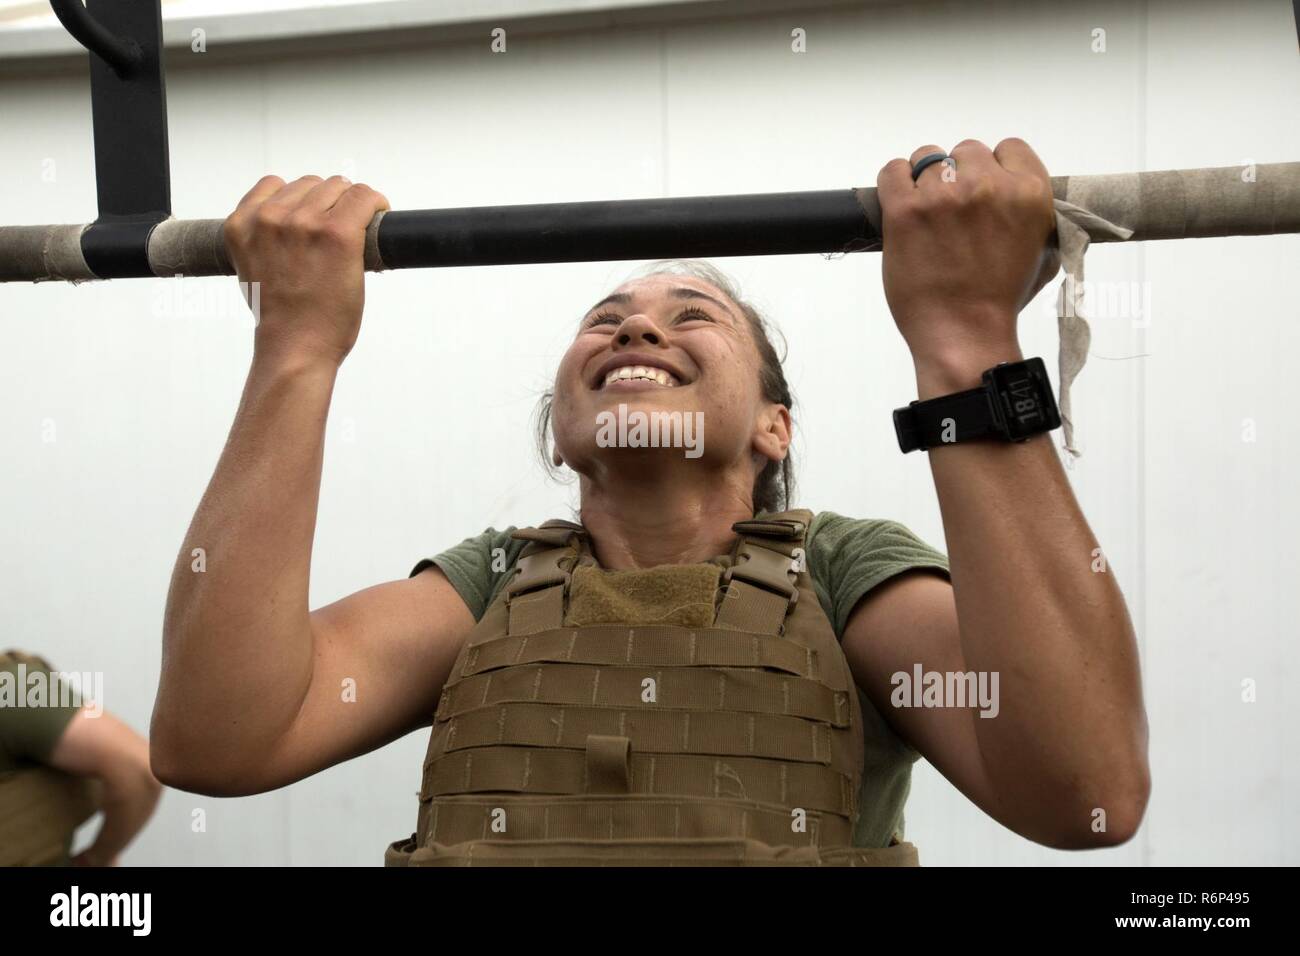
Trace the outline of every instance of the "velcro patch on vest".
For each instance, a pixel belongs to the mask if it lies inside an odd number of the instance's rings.
[[[596,567],[580,566],[574,569],[570,586],[569,605],[563,624],[570,627],[615,623],[627,626],[665,625],[698,628],[711,627],[715,613],[715,599],[720,582],[721,568],[715,564],[667,565],[655,568],[607,571]]]

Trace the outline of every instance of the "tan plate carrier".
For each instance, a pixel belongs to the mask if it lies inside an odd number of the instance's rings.
[[[0,775],[0,866],[48,866],[66,864],[69,846],[76,829],[101,809],[102,788],[98,781],[72,775],[47,766],[33,766]]]
[[[423,770],[416,833],[388,847],[384,863],[394,866],[533,865],[784,865],[915,866],[918,854],[909,842],[876,849],[851,847],[863,761],[863,723],[858,696],[842,650],[812,587],[802,549],[812,513],[792,511],[735,524],[738,540],[729,561],[719,560],[720,598],[712,627],[564,625],[569,585],[576,564],[594,565],[582,526],[559,520],[513,533],[527,543],[510,580],[466,640],[440,697]]]

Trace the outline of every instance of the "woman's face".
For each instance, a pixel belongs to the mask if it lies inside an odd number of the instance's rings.
[[[761,468],[768,459],[781,460],[789,440],[789,412],[763,398],[759,382],[760,359],[748,319],[724,293],[704,280],[688,276],[656,275],[626,282],[585,314],[574,341],[559,364],[551,416],[557,454],[573,469],[591,477],[630,462],[643,463],[646,456],[672,456],[714,471],[721,467]],[[656,413],[677,413],[703,425],[699,451],[686,455],[687,449],[607,447],[609,431],[601,439],[601,423],[620,416],[619,405],[630,422],[639,411],[649,418]]]

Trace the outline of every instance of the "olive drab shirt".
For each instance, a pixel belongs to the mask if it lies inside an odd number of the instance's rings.
[[[898,522],[880,519],[852,519],[828,511],[817,514],[807,535],[805,561],[820,603],[840,641],[849,618],[860,599],[876,586],[897,575],[917,568],[948,576],[948,558]],[[864,694],[859,693],[864,721],[864,770],[859,798],[860,814],[853,838],[854,847],[884,847],[903,836],[903,808],[910,788],[911,767],[919,755],[891,730]],[[440,567],[478,622],[508,579],[526,542],[510,538],[513,526],[500,531],[491,528],[415,565],[412,576],[433,565]]]
[[[35,656],[12,650],[0,653],[0,866],[67,864],[75,829],[97,811],[99,801],[97,783],[62,772],[46,764],[79,707],[61,704],[61,680],[48,662]],[[44,682],[49,691],[38,698],[27,694],[32,680]]]

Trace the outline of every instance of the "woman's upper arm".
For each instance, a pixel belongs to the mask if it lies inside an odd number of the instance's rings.
[[[255,781],[242,781],[243,792],[258,792],[286,785],[345,760],[370,751],[431,721],[442,687],[464,641],[475,622],[471,612],[442,571],[434,565],[410,578],[376,585],[312,612],[314,656],[312,677],[302,705],[293,723],[267,754]]]
[[[915,569],[892,577],[863,595],[850,615],[843,634],[842,646],[855,680],[897,734],[919,752],[972,801],[996,817],[995,794],[984,768],[975,728],[976,712],[968,708],[944,707],[898,707],[890,701],[896,685],[890,680],[895,673],[905,673],[910,681],[918,663],[923,672],[965,672],[952,584],[938,575]]]

